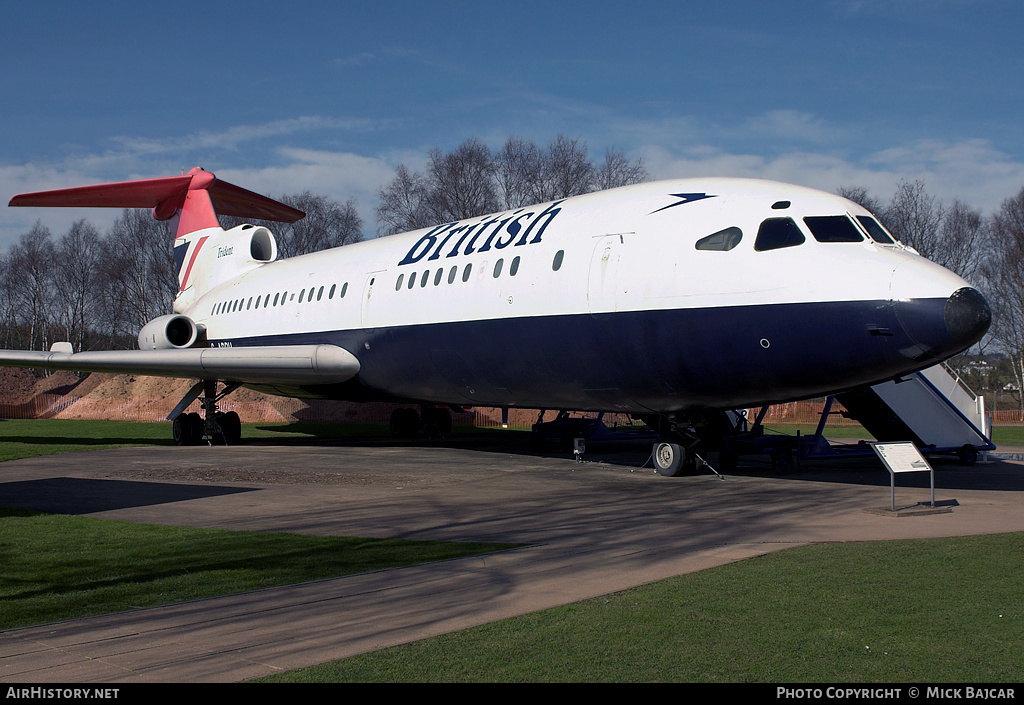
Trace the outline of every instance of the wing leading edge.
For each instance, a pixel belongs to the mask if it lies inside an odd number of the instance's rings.
[[[312,345],[224,348],[201,348],[146,350],[67,352],[58,350],[44,351],[22,351],[0,350],[0,366],[29,367],[46,369],[135,374],[154,376],[203,379],[245,383],[293,385],[341,383],[357,375],[360,368],[358,358],[336,345]]]

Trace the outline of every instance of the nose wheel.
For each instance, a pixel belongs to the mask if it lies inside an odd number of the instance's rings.
[[[696,474],[702,464],[697,454],[693,449],[676,442],[668,441],[658,441],[653,448],[653,461],[655,469],[660,475],[668,477],[676,477]]]

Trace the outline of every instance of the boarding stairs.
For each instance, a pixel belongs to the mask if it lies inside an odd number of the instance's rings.
[[[996,449],[991,440],[991,422],[985,411],[984,397],[973,393],[953,370],[943,363],[901,378],[837,395],[836,399],[847,409],[847,415],[856,420],[879,441],[912,441],[925,453],[956,453],[965,464],[973,464],[980,453]]]

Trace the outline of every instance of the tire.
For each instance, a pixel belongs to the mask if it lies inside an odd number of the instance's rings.
[[[789,453],[776,453],[771,458],[773,471],[778,475],[783,476],[792,474],[795,470],[795,467],[792,455]]]
[[[186,414],[179,414],[172,422],[172,437],[176,445],[181,446],[193,445],[193,439],[192,426]]]
[[[446,408],[435,408],[424,409],[422,417],[422,424],[425,430],[432,436],[449,436],[452,431],[452,417],[450,411]]]
[[[976,463],[978,454],[977,450],[975,447],[968,444],[963,446],[958,452],[958,456],[962,465],[968,466],[972,466]]]
[[[205,432],[205,422],[202,416],[196,412],[192,412],[187,415],[188,422],[191,426],[192,438],[191,445],[198,445],[202,443]]]
[[[660,441],[654,444],[652,453],[655,470],[662,476],[671,477],[677,477],[684,474],[685,449],[678,444],[665,441]]]
[[[241,437],[241,427],[240,418],[237,413],[233,411],[229,411],[218,420],[224,436],[224,440],[227,445],[237,445]]]
[[[401,438],[410,438],[417,435],[420,428],[420,421],[418,413],[414,409],[406,408],[393,410],[390,420],[390,429],[393,436]]]

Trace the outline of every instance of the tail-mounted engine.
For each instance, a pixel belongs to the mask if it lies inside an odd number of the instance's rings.
[[[138,336],[139,348],[143,350],[183,349],[195,346],[199,340],[203,332],[197,324],[187,316],[176,314],[171,314],[159,317],[151,321],[142,328]]]

